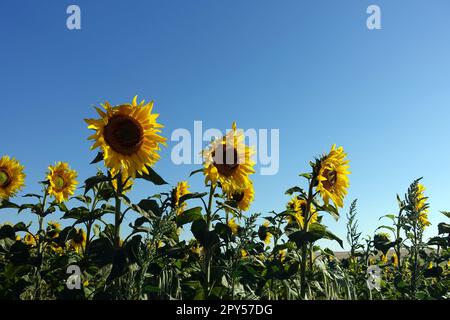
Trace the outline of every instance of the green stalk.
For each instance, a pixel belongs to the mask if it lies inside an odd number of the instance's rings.
[[[123,190],[122,181],[122,176],[121,172],[117,175],[116,179],[117,183],[117,191],[115,194],[115,224],[114,245],[117,250],[118,249],[120,248],[120,235],[121,213],[121,205],[120,194],[121,196]]]
[[[212,254],[210,250],[210,248],[205,248],[206,258],[206,277],[205,281],[204,290],[205,299],[210,296],[209,295],[210,289],[211,267],[211,262]],[[210,187],[210,191],[208,203],[206,219],[208,232],[211,231],[212,221],[212,206],[213,198],[215,190],[215,186],[211,185]]]
[[[301,298],[304,300],[306,292],[306,276],[307,260],[308,250],[308,246],[306,243],[302,245],[301,252],[301,264],[300,268],[301,282]],[[304,222],[303,231],[307,232],[308,228],[310,212],[311,205],[313,198],[313,189],[315,181],[315,177],[313,177],[310,182],[306,207],[306,211],[304,217]]]

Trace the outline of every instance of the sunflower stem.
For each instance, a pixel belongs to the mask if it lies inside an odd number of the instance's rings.
[[[121,203],[120,196],[122,193],[122,174],[120,171],[116,178],[117,184],[117,191],[115,194],[115,224],[114,245],[117,250],[118,249],[120,248],[120,235],[121,213]]]
[[[206,256],[206,276],[204,290],[205,300],[209,295],[210,289],[211,267],[211,262],[212,254],[210,248],[205,248]],[[215,185],[211,185],[210,187],[210,191],[208,203],[207,213],[206,217],[207,227],[208,232],[211,231],[212,219],[212,206],[213,198],[215,191]]]

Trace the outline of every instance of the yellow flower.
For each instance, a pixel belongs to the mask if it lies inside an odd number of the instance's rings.
[[[28,245],[33,247],[34,246],[36,245],[36,241],[38,238],[37,234],[36,236],[30,235],[32,234],[27,233],[24,238],[24,243]]]
[[[387,254],[381,254],[380,261],[384,263],[387,263]]]
[[[278,254],[279,254],[280,261],[283,262],[284,262],[285,259],[287,254],[287,249],[281,249],[283,250],[279,250]]]
[[[271,240],[273,235],[269,232],[268,227],[269,229],[269,221],[266,220],[260,228],[258,234],[261,240],[267,245],[269,244]]]
[[[418,220],[419,224],[422,228],[424,228],[432,224],[430,222],[428,219],[428,208],[426,208],[427,203],[426,202],[426,198],[424,193],[425,189],[423,185],[419,183],[417,187],[418,187],[418,200],[415,208],[417,212],[419,212]]]
[[[246,189],[251,183],[249,176],[255,172],[253,168],[254,163],[251,159],[253,151],[249,146],[245,145],[244,136],[243,132],[236,129],[236,125],[234,122],[231,130],[225,136],[212,142],[210,146],[203,151],[204,163],[205,184],[210,183],[215,184],[219,181],[223,190],[227,193],[233,193],[238,190]]]
[[[47,178],[50,184],[48,190],[49,195],[53,196],[57,202],[68,201],[69,197],[73,195],[76,188],[78,182],[75,180],[77,177],[77,173],[75,170],[71,170],[68,164],[63,162],[59,162],[54,166],[48,166],[48,171]]]
[[[227,224],[231,231],[233,235],[237,234],[238,230],[240,226],[236,223],[234,218],[231,219],[227,221],[229,222]]]
[[[187,181],[180,181],[182,182],[178,182],[177,186],[173,189],[172,194],[172,198],[174,206],[176,210],[177,215],[180,215],[184,210],[187,205],[184,201],[181,205],[179,202],[180,198],[185,195],[190,193],[189,189],[190,187]]]
[[[230,195],[229,196],[230,200],[232,200],[236,202],[238,208],[243,211],[247,211],[250,207],[250,205],[252,202],[254,198],[254,188],[252,183],[250,183],[248,187],[242,190],[237,190]]]
[[[197,255],[202,256],[204,253],[204,248],[200,245],[198,241],[192,240],[190,243],[190,248],[191,252]]]
[[[159,115],[152,113],[153,106],[153,102],[145,104],[144,101],[137,103],[137,96],[135,96],[131,104],[125,104],[117,106],[112,106],[107,102],[103,105],[104,111],[96,107],[96,109],[101,119],[85,119],[89,129],[97,131],[88,138],[96,141],[90,149],[102,148],[104,160],[106,167],[117,172],[121,170],[125,176],[135,178],[137,174],[148,173],[147,166],[151,166],[159,160],[160,156],[158,152],[160,149],[160,144],[165,144],[166,139],[159,135],[163,126],[156,121]]]
[[[21,236],[20,235],[16,235],[16,241],[21,241]]]
[[[0,200],[4,199],[5,200],[16,195],[16,193],[22,189],[24,185],[25,178],[25,174],[23,173],[24,167],[16,160],[7,156],[3,156],[0,160]]]
[[[52,238],[56,238],[58,237],[61,230],[61,224],[58,222],[53,221],[49,221],[48,224],[47,232],[47,236],[51,237]]]
[[[391,257],[392,264],[395,266],[398,266],[398,257],[396,253],[393,253],[393,255]]]
[[[349,160],[346,159],[346,154],[342,147],[337,148],[333,145],[329,154],[324,157],[321,161],[317,179],[317,184],[316,188],[320,193],[325,203],[329,204],[330,198],[337,207],[343,207],[343,199],[347,193],[347,189],[349,186],[349,182],[348,175],[350,174],[349,170]]]
[[[306,211],[307,201],[299,198],[295,195],[288,203],[286,207],[288,211],[294,214],[294,217],[298,225],[302,228],[304,228],[304,222],[305,218],[304,213]],[[311,204],[310,211],[310,215],[308,225],[317,222],[318,214],[313,204]],[[287,216],[288,224],[293,224],[292,216]]]
[[[87,239],[86,233],[81,229],[76,229],[75,232],[75,236],[70,240],[69,247],[74,250],[78,253],[80,253],[85,247]]]
[[[125,193],[131,190],[133,186],[134,182],[132,178],[131,177],[127,177],[125,174],[121,174],[122,192],[123,193]],[[117,179],[118,178],[112,180],[113,189],[114,188],[118,192]],[[111,170],[111,176],[114,177],[112,178],[117,177],[118,173],[115,169]]]
[[[242,258],[246,258],[248,256],[248,252],[244,249],[240,249],[240,254]]]

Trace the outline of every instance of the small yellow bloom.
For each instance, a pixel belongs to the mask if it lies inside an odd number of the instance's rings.
[[[177,216],[178,215],[180,215],[185,209],[187,205],[185,202],[184,202],[180,204],[180,199],[185,195],[190,193],[189,189],[190,187],[187,181],[180,181],[182,182],[178,182],[177,186],[172,190],[172,198],[173,204],[176,209]]]
[[[241,249],[240,252],[240,254],[242,258],[246,258],[248,256],[248,252],[244,249]]]
[[[63,162],[59,162],[54,166],[48,166],[48,171],[47,178],[50,184],[48,190],[49,195],[53,196],[57,202],[61,202],[68,201],[69,197],[73,195],[75,190],[78,183],[76,180],[77,176],[77,172],[75,170],[71,170],[68,164]]]
[[[28,245],[33,247],[36,246],[36,241],[38,238],[37,234],[36,236],[30,235],[32,234],[27,233],[24,238],[24,243]]]
[[[268,229],[270,224],[268,220],[264,221],[262,227],[260,227],[258,234],[261,240],[267,245],[270,243],[273,235],[270,233]]]
[[[16,195],[17,192],[23,188],[25,179],[24,168],[18,161],[8,156],[3,156],[0,160],[0,200],[5,200]]]
[[[233,235],[237,234],[238,231],[240,226],[235,222],[235,218],[231,218],[233,219],[229,219],[227,224],[231,231]]]

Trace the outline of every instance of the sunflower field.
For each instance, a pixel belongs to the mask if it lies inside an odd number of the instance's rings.
[[[107,103],[96,109],[98,117],[84,120],[93,134],[89,137],[98,153],[92,164],[104,163],[104,169],[94,176],[81,178],[67,163],[60,162],[50,165],[40,186],[41,194],[18,194],[26,183],[25,168],[11,154],[0,157],[0,209],[16,212],[31,212],[35,220],[31,223],[3,223],[0,227],[0,299],[46,300],[63,299],[97,300],[291,300],[450,299],[450,212],[442,212],[442,222],[437,226],[434,238],[424,239],[424,229],[433,227],[428,220],[429,203],[424,186],[418,178],[399,197],[397,214],[384,216],[374,235],[364,237],[358,228],[357,200],[353,201],[348,212],[342,212],[349,186],[350,165],[343,148],[333,145],[329,151],[311,160],[307,172],[300,174],[299,185],[279,192],[289,196],[283,212],[252,213],[251,206],[255,193],[251,177],[254,172],[253,149],[245,144],[243,133],[233,123],[232,128],[225,136],[214,140],[203,152],[203,165],[190,174],[204,175],[204,189],[192,191],[188,181],[179,181],[172,190],[167,190],[166,181],[151,168],[160,158],[159,152],[166,143],[157,114],[153,112],[153,103],[138,102],[136,96],[131,103],[114,106]],[[347,220],[346,240],[337,236],[322,221],[325,215]],[[135,204],[129,198],[136,178],[148,181],[149,196]],[[351,248],[342,256],[317,244],[336,241],[342,247]],[[137,218],[128,226],[131,231],[124,235],[124,217],[133,212]],[[192,232],[190,240],[181,237],[183,230]],[[63,216],[60,222],[52,218],[57,212]],[[106,221],[108,215],[113,222]]]

